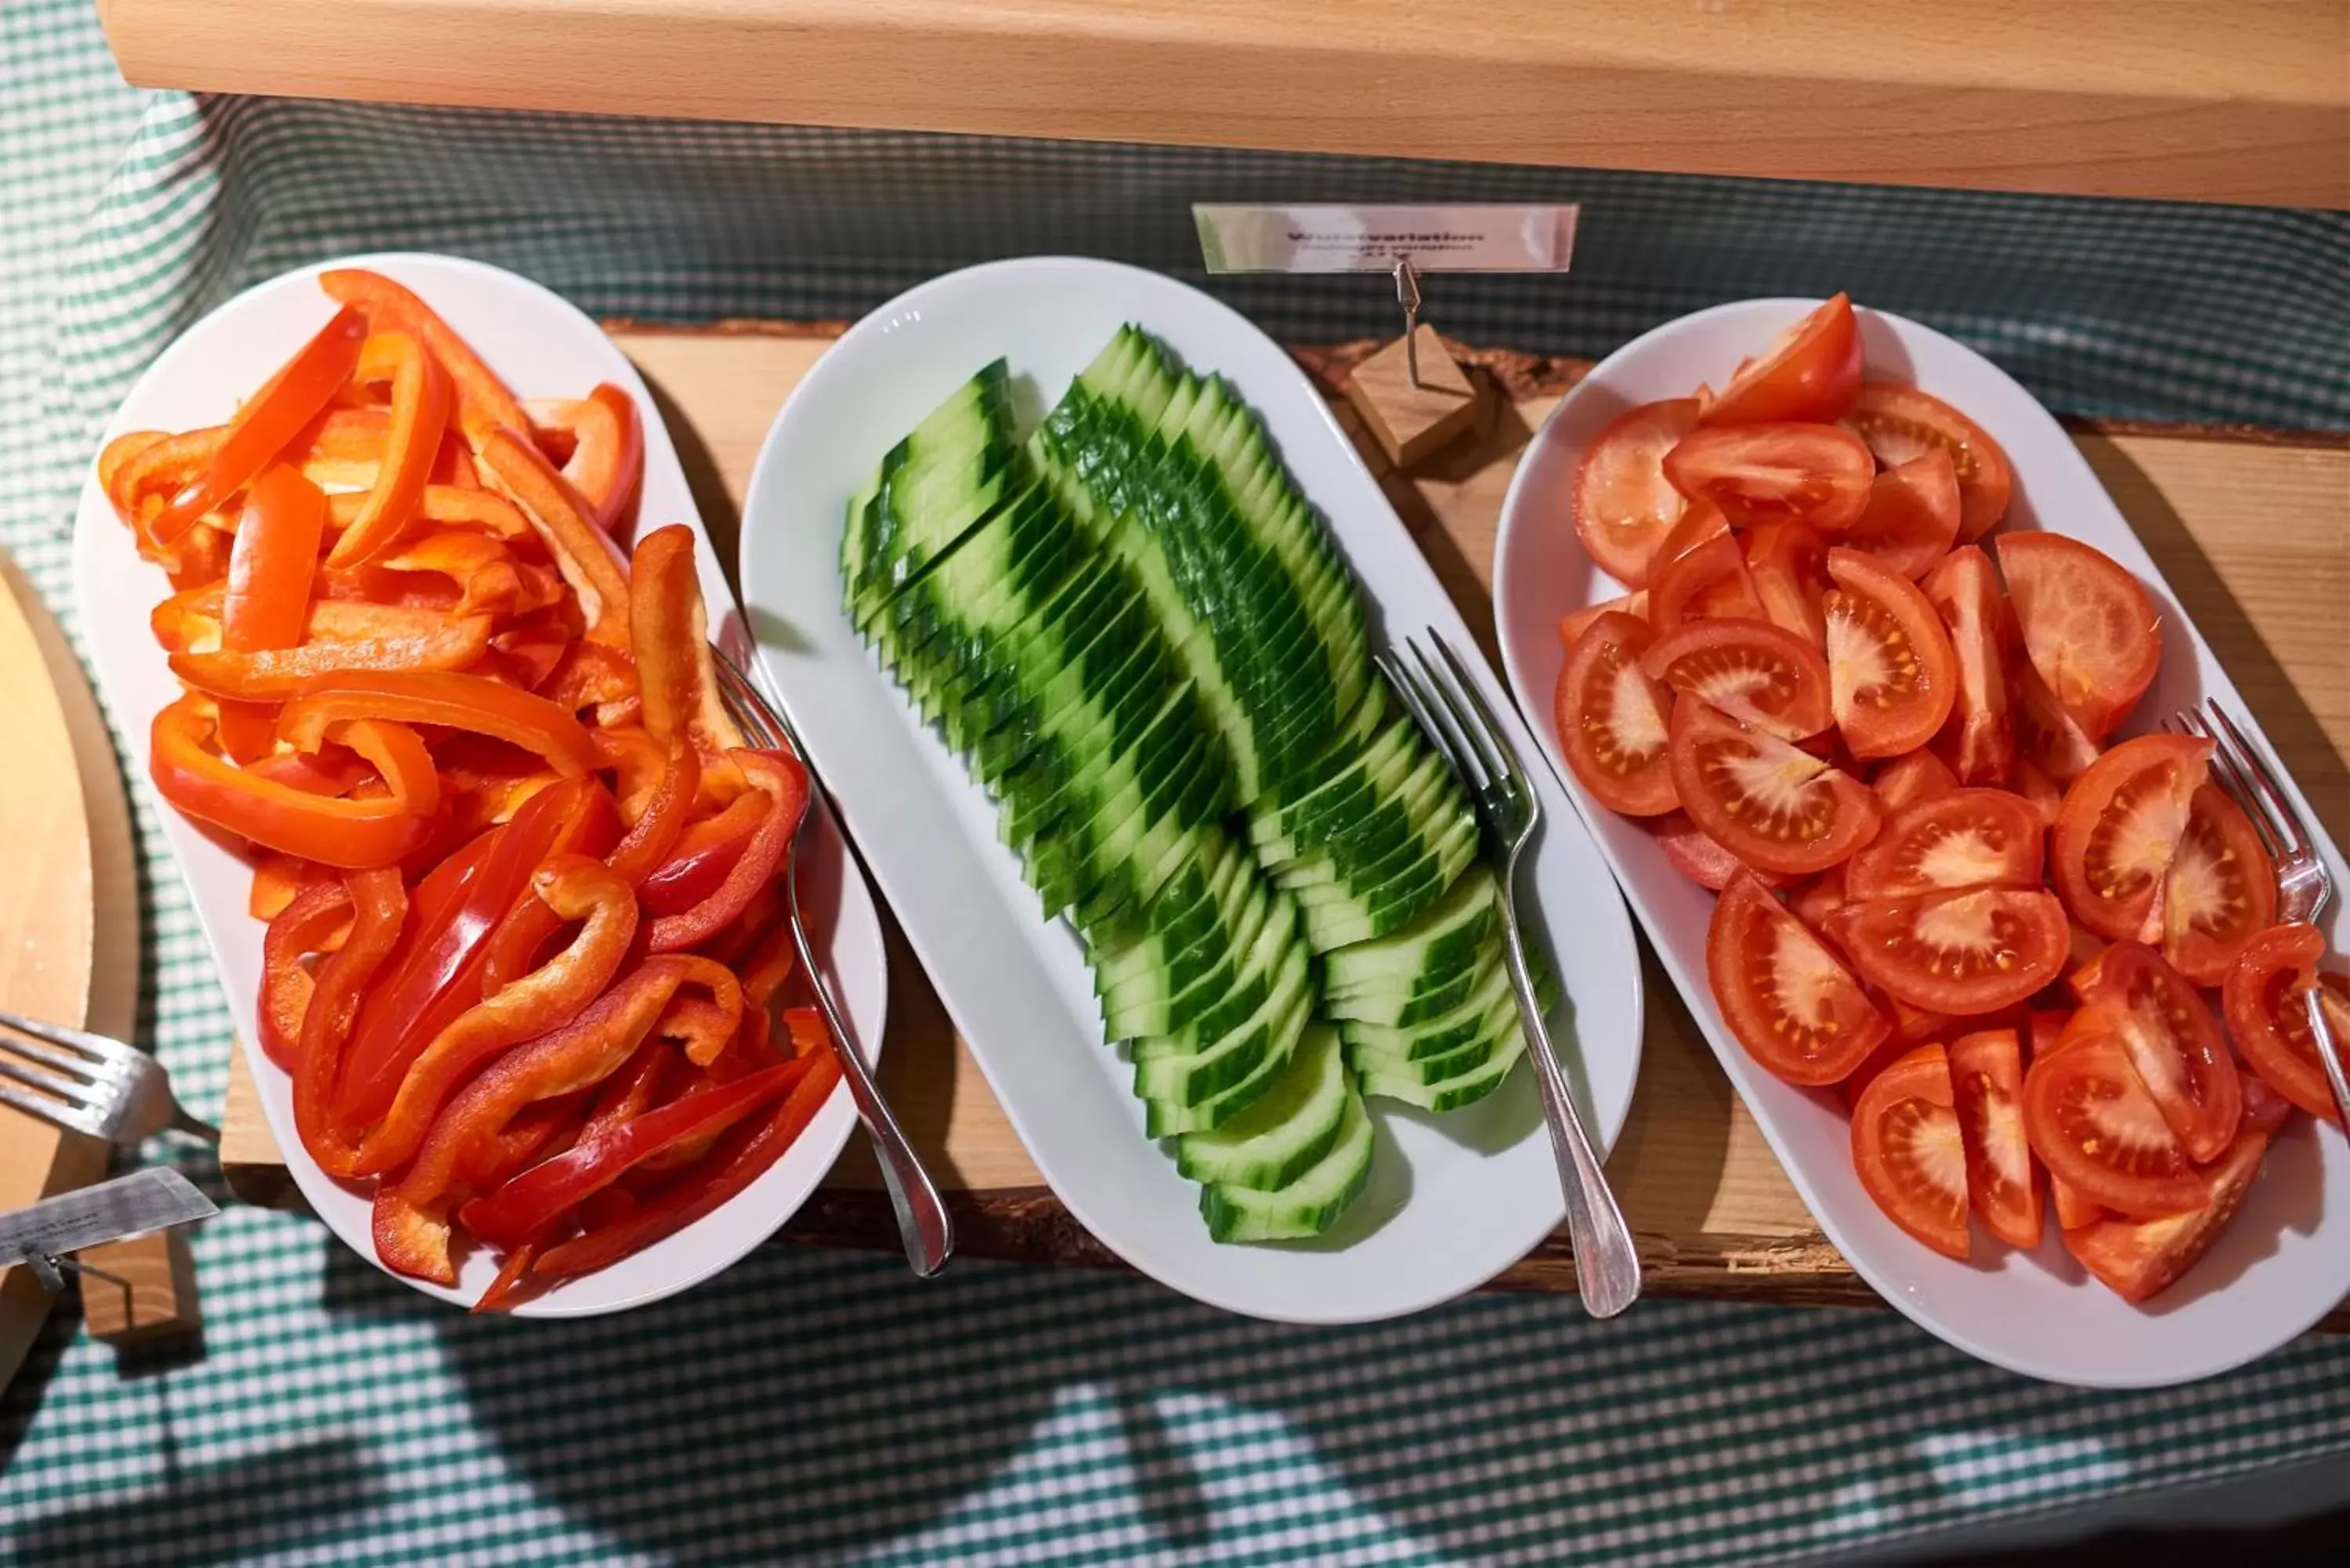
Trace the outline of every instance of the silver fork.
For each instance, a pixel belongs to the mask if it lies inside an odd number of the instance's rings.
[[[861,1121],[875,1149],[910,1265],[919,1277],[929,1278],[941,1271],[953,1251],[952,1225],[935,1184],[886,1102],[819,966],[802,915],[796,874],[800,857],[795,852],[785,879],[789,921],[800,967],[808,977],[825,1020],[840,1049],[838,1053]],[[758,744],[768,749],[787,748],[810,772],[812,807],[801,824],[803,842],[818,814],[830,814],[828,802],[802,746],[783,715],[767,701],[747,673],[713,644],[712,654],[721,692],[730,712]],[[854,874],[863,876],[862,867],[844,832],[839,836]]]
[[[1508,965],[1540,1090],[1564,1195],[1580,1293],[1592,1315],[1607,1319],[1629,1308],[1639,1293],[1642,1272],[1634,1241],[1585,1127],[1543,1017],[1528,969],[1514,900],[1514,877],[1522,852],[1540,825],[1541,806],[1517,755],[1461,660],[1440,635],[1429,632],[1441,666],[1412,639],[1405,640],[1420,670],[1417,677],[1392,653],[1378,654],[1377,661],[1424,733],[1471,794],[1483,830],[1503,850],[1498,898]]]
[[[2197,707],[2174,715],[2166,725],[2174,732],[2211,741],[2215,748],[2210,774],[2250,819],[2275,866],[2281,919],[2317,924],[2333,903],[2334,890],[2330,871],[2315,848],[2315,834],[2307,827],[2264,760],[2218,701],[2208,699]],[[2350,1081],[2340,1060],[2340,1049],[2321,1001],[2320,988],[2312,986],[2303,1000],[2314,1043],[2345,1127],[2350,1127]]]
[[[169,1127],[217,1144],[220,1130],[193,1117],[176,1102],[162,1065],[133,1045],[95,1033],[0,1010],[0,1102],[63,1129],[129,1148]]]

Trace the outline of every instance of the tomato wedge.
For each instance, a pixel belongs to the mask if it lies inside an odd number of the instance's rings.
[[[2021,1106],[2023,1076],[2022,1050],[2016,1030],[2004,1028],[1968,1033],[1950,1044],[1948,1054],[1956,1113],[1965,1148],[1969,1193],[1972,1208],[1995,1236],[2020,1249],[2036,1248],[2043,1234],[2043,1216],[2035,1164],[2024,1130]]]
[[[2012,774],[2016,749],[2006,675],[2008,616],[1991,559],[1978,547],[1968,545],[1950,553],[1925,573],[1919,586],[1949,632],[1956,667],[1956,685],[1950,715],[1936,742],[1962,783],[2007,784]]]
[[[1817,646],[1825,646],[1825,626],[1823,601],[1833,585],[1825,571],[1825,545],[1818,534],[1800,524],[1766,524],[1752,531],[1748,540],[1747,559],[1753,590],[1766,618]]]
[[[1646,816],[1672,811],[1678,805],[1667,756],[1670,693],[1642,669],[1641,657],[1655,639],[1651,628],[1630,615],[1612,613],[1599,617],[1575,645],[1562,668],[1555,695],[1555,721],[1562,752],[1579,782],[1601,803],[1626,815]]]
[[[1827,554],[1827,569],[1836,587],[1825,598],[1826,659],[1835,722],[1856,758],[1894,757],[1923,745],[1941,730],[1952,709],[1957,685],[1955,654],[1938,612],[1913,582],[1866,553],[1837,545]]]
[[[1982,428],[1947,403],[1910,386],[1874,381],[1862,386],[1840,423],[1858,434],[1883,466],[1893,470],[1935,448],[1945,452],[1952,460],[1960,493],[1960,536],[1970,542],[1989,531],[2006,513],[2012,483],[2005,452]]]
[[[2129,1303],[2144,1303],[2168,1287],[2200,1260],[2237,1210],[2262,1165],[2270,1135],[2255,1129],[2245,1132],[2210,1168],[2200,1174],[2201,1199],[2197,1207],[2177,1215],[2146,1220],[2109,1219],[2064,1232],[2065,1245],[2084,1268]]]
[[[1682,399],[1644,404],[1617,418],[1601,431],[1578,465],[1572,514],[1578,536],[1593,561],[1630,589],[1648,586],[1651,558],[1683,512],[1685,498],[1666,478],[1661,465],[1668,452],[1697,425],[1700,407],[1696,399]]]
[[[1748,865],[1785,875],[1804,875],[1840,864],[1876,833],[1881,815],[1873,793],[1847,774],[1783,741],[1748,728],[1685,695],[1675,704],[1669,753],[1676,791],[1694,823]]]
[[[2276,874],[2258,832],[2224,790],[2207,783],[2193,794],[2188,823],[2167,874],[2162,904],[2163,950],[2172,966],[2198,985],[2217,986],[2224,981],[2238,954],[2254,936],[2275,923],[2277,909]]]
[[[2052,880],[2074,917],[2092,932],[2112,940],[2135,936],[2144,925],[2186,831],[2195,793],[2203,784],[2212,747],[2209,741],[2155,733],[2127,741],[2101,756],[2074,781],[2064,798],[2052,837]]]
[[[1900,898],[1950,889],[1988,886],[2039,887],[2042,880],[2044,825],[2036,809],[2019,796],[2002,790],[1975,788],[1940,794],[1913,802],[1888,817],[1875,840],[1856,854],[1846,867],[1850,896],[1855,901]]]
[[[1875,477],[1866,508],[1845,533],[1846,545],[1868,551],[1892,569],[1914,579],[1920,577],[1950,551],[1960,531],[1960,498],[1954,467],[1948,454],[1938,447]]]
[[[1851,904],[1838,915],[1835,930],[1862,977],[1916,1008],[1959,1016],[1984,1013],[2023,1002],[2060,974],[2069,948],[2064,912],[2054,896],[2036,888],[1981,888]]]
[[[2150,1219],[2199,1208],[2206,1195],[2199,1174],[2130,1062],[2126,1049],[2094,1009],[2075,1015],[2058,1051],[2035,1056],[2024,1080],[2023,1106],[2027,1140],[2053,1178],[2069,1185],[2080,1199],[2126,1215]]]
[[[1969,1158],[1954,1096],[1950,1062],[1944,1045],[1930,1043],[1904,1054],[1877,1075],[1855,1104],[1852,1119],[1853,1153],[1861,1184],[1887,1216],[1913,1238],[1939,1253],[1960,1260],[1969,1256]]]
[[[2100,741],[2135,707],[2156,674],[2161,653],[2159,618],[2145,590],[2130,573],[2095,547],[2058,534],[2003,534],[1994,545],[2027,656],[2042,679],[2086,734]]]
[[[2297,922],[2273,927],[2256,935],[2244,948],[2226,976],[2222,995],[2228,1032],[2248,1064],[2264,1084],[2314,1116],[2340,1125],[2341,1117],[2322,1065],[2306,1011],[2306,994],[2316,984],[2338,1042],[2350,1042],[2350,981],[2336,973],[2318,974],[2315,966],[2325,951],[2324,937],[2308,923]],[[2350,1049],[2341,1058],[2350,1067]]]
[[[1694,620],[1659,637],[1642,657],[1642,667],[1651,678],[1781,740],[1797,741],[1817,733],[1829,725],[1829,670],[1818,649],[1802,638],[1765,620],[1734,618]]]
[[[1802,882],[1790,896],[1787,906],[1806,926],[1816,932],[1825,932],[1828,919],[1849,902],[1844,866],[1830,867]]]
[[[1960,787],[1958,779],[1948,765],[1931,751],[1914,751],[1881,764],[1870,783],[1888,815],[1917,802],[1950,793]]]
[[[1664,568],[1709,541],[1730,533],[1729,523],[1718,508],[1707,503],[1692,503],[1684,509],[1679,519],[1664,539],[1651,561],[1651,578]]]
[[[1850,432],[1823,424],[1775,422],[1744,425],[1703,427],[1684,437],[1663,459],[1663,474],[1684,496],[1717,504],[1733,526],[1747,527],[1794,521],[1829,534],[1841,533],[1859,517],[1868,503],[1876,466],[1864,441]]]
[[[1759,1064],[1786,1082],[1816,1086],[1837,1083],[1856,1069],[1887,1035],[1888,1024],[1846,967],[1750,873],[1732,877],[1716,904],[1708,933],[1707,963],[1711,990],[1728,1027]]]
[[[1644,589],[1606,600],[1562,617],[1559,627],[1562,649],[1571,652],[1584,632],[1604,614],[1623,613],[1646,621],[1648,618],[1648,592]]]
[[[2117,941],[2069,981],[2085,1006],[2097,1009],[2128,1053],[2134,1067],[2190,1158],[2202,1163],[2217,1157],[2236,1135],[2243,1104],[2238,1072],[2219,1023],[2195,988],[2147,947],[2135,941]]]
[[[2100,747],[2064,710],[2026,659],[2011,656],[2006,662],[2017,758],[2014,768],[2019,775],[2029,766],[2057,784],[2070,784],[2099,758]]]
[[[1652,566],[1648,618],[1659,632],[1670,632],[1690,620],[1727,618],[1762,619],[1763,612],[1742,553],[1735,539],[1723,533],[1707,539],[1676,559]]]
[[[1849,297],[1841,291],[1783,332],[1762,354],[1743,363],[1704,415],[1704,423],[1727,425],[1777,421],[1832,421],[1845,412],[1859,385],[1863,370],[1862,346]]]

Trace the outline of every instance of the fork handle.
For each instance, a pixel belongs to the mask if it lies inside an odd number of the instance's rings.
[[[1525,959],[1514,902],[1514,855],[1504,870],[1498,897],[1509,972],[1546,1113],[1545,1118],[1565,1199],[1578,1291],[1589,1314],[1603,1320],[1622,1314],[1638,1298],[1642,1268],[1633,1237],[1606,1178],[1577,1107],[1565,1069],[1552,1044]]]
[[[2314,1044],[2334,1096],[2338,1114],[2345,1129],[2350,1129],[2350,1076],[2346,1078],[2341,1059],[2341,1043],[2335,1036],[2321,999],[2321,988],[2314,984],[2304,994],[2304,1005]]]

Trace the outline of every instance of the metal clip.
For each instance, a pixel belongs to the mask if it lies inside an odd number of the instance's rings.
[[[1430,389],[1421,378],[1417,354],[1416,332],[1422,299],[1418,272],[1408,255],[1398,259],[1393,274],[1398,301],[1404,313],[1408,375],[1410,384],[1416,389]]]

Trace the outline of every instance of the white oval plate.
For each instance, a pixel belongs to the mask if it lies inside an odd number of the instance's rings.
[[[1223,373],[1260,413],[1304,492],[1323,513],[1366,592],[1375,636],[1434,626],[1465,651],[1474,646],[1438,581],[1303,372],[1253,324],[1209,296],[1158,275],[1096,260],[1035,258],[976,266],[932,280],[878,309],[840,338],[796,389],[763,446],[743,511],[742,579],[766,671],[822,774],[841,792],[849,830],[1014,1127],[1061,1199],[1093,1234],[1141,1271],[1201,1301],[1259,1317],[1300,1322],[1361,1322],[1410,1313],[1471,1290],[1521,1256],[1560,1222],[1564,1206],[1529,1072],[1474,1107],[1433,1118],[1373,1100],[1380,1143],[1370,1189],[1332,1234],[1306,1245],[1237,1246],[1211,1242],[1197,1210],[1197,1189],[1145,1136],[1128,1068],[1108,1046],[1077,940],[1066,925],[1044,923],[983,791],[861,648],[841,609],[837,561],[846,500],[902,432],[991,358],[1007,356],[1033,422],[1126,321],[1138,321],[1193,366]],[[1521,883],[1523,908],[1542,912],[1575,1014],[1555,1031],[1571,1061],[1579,1052],[1589,1124],[1611,1144],[1628,1108],[1640,1045],[1641,996],[1629,921],[1580,822],[1542,771],[1534,767],[1549,825]],[[1500,682],[1478,662],[1490,701],[1508,715]]]
[[[2023,1257],[1976,1231],[1977,1262],[1958,1262],[1930,1252],[1892,1225],[1856,1182],[1846,1121],[1835,1095],[1786,1085],[1753,1064],[1723,1025],[1706,982],[1705,938],[1714,897],[1675,872],[1645,829],[1587,799],[1544,726],[1543,750],[1588,819],[1659,953],[1721,1064],[1826,1236],[1875,1289],[1920,1325],[1970,1355],[2028,1376],[2091,1387],[2157,1386],[2208,1376],[2259,1356],[2308,1329],[2350,1289],[2350,1164],[2339,1133],[2300,1118],[2212,1251],[2187,1278],[2143,1309],[2128,1305],[2083,1272],[2052,1229],[2036,1252]],[[1702,379],[1720,386],[1742,357],[1756,353],[1817,301],[1769,299],[1722,305],[1661,326],[1613,353],[1562,400],[1532,443],[1505,497],[1496,556],[1496,619],[1511,684],[1526,711],[1548,713],[1563,655],[1555,626],[1563,614],[1624,591],[1583,552],[1567,512],[1573,478],[1586,444],[1615,415],[1643,401],[1685,395]],[[1963,410],[2001,442],[2014,467],[2015,493],[2004,529],[2046,526],[2094,545],[2139,576],[2163,616],[2164,658],[2158,679],[2125,732],[2140,732],[2207,695],[2250,712],[2110,499],[2058,422],[2009,376],[1974,351],[1918,323],[1866,309],[1859,314],[1869,376],[1907,380]],[[2336,952],[2344,947],[2345,918],[2337,909],[2330,937]],[[2338,882],[2346,875],[2338,850],[2324,847]]]
[[[328,267],[368,266],[408,285],[452,323],[522,398],[582,395],[599,381],[615,382],[637,400],[646,432],[640,526],[683,522],[697,532],[697,572],[722,636],[739,653],[746,647],[722,566],[704,532],[674,447],[637,370],[592,319],[538,284],[479,262],[427,254],[375,254],[322,263],[268,280],[226,303],[185,332],[146,370],[106,427],[105,440],[134,429],[183,430],[218,423],[330,317],[334,304],[312,280]],[[828,1169],[857,1120],[844,1085],[785,1155],[742,1195],[688,1228],[610,1267],[559,1284],[517,1309],[521,1316],[593,1316],[659,1300],[729,1266],[789,1219]],[[367,1189],[337,1182],[307,1156],[292,1122],[290,1080],[258,1047],[254,1025],[264,925],[247,916],[250,867],[167,805],[158,813],[211,948],[275,1139],[308,1204],[352,1250],[375,1263]],[[162,571],[143,560],[99,486],[93,468],[81,491],[74,542],[75,578],[84,643],[126,744],[128,771],[145,780],[151,717],[182,691],[149,627],[150,609],[172,591]],[[805,892],[812,929],[868,1059],[878,1056],[887,1004],[886,962],[877,910],[861,877],[845,873],[843,845],[828,825],[809,841]],[[496,1272],[487,1250],[471,1250],[453,1289],[398,1276],[424,1293],[462,1304],[478,1299]]]

